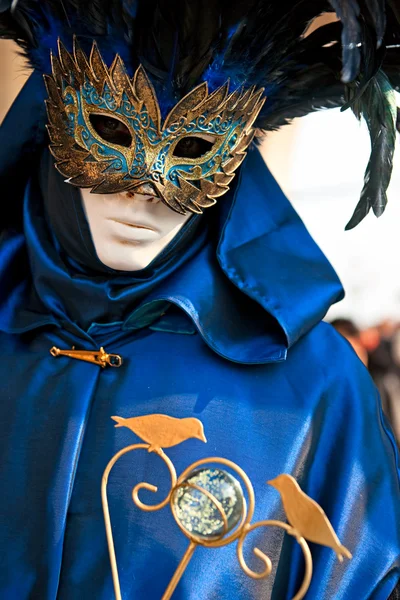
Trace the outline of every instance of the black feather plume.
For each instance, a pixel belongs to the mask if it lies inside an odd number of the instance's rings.
[[[366,170],[364,180],[365,181],[360,200],[351,219],[347,225],[346,230],[354,228],[367,215],[371,208],[377,217],[382,215],[388,202],[386,193],[390,180],[393,164],[393,158],[396,136],[397,109],[393,90],[388,79],[383,72],[379,71],[376,76],[371,79],[363,93],[352,105],[352,109],[358,118],[364,117],[368,127],[371,141],[371,155]]]
[[[116,53],[120,54],[131,75],[141,62],[152,79],[164,114],[195,85],[206,80],[211,91],[230,79],[231,88],[256,86],[265,88],[267,99],[255,125],[266,130],[273,130],[295,118],[319,109],[351,106],[357,116],[365,117],[371,136],[371,153],[360,202],[347,228],[359,222],[371,207],[378,216],[383,212],[392,164],[394,137],[393,97],[390,85],[400,90],[400,0],[195,0],[40,0],[0,0],[0,36],[15,40],[35,70],[43,74],[50,71],[50,50],[57,53],[57,37],[61,38],[67,48],[72,49],[72,38],[75,34],[84,50],[89,50],[95,38],[105,59],[110,65]],[[304,35],[310,23],[322,13],[335,11],[341,21],[323,26],[310,35]]]

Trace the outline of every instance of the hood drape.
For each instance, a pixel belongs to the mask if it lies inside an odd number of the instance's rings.
[[[135,295],[143,281],[139,282],[129,273],[117,293],[111,292],[112,278],[102,277],[104,306],[117,305],[119,297],[125,301],[124,311],[100,311],[102,321],[120,322],[122,329],[144,327],[153,321],[153,328],[182,331],[182,310],[187,322],[187,333],[195,328],[214,351],[229,360],[245,363],[263,363],[284,359],[288,348],[324,317],[330,305],[343,297],[343,291],[335,272],[308,233],[304,225],[270,174],[258,151],[253,149],[241,167],[237,183],[209,214],[214,223],[207,241],[201,228],[190,241],[187,258],[176,250],[164,276],[130,302],[128,288]],[[15,153],[12,165],[19,165],[20,173],[16,179],[15,169],[7,169],[9,146],[2,153],[3,166],[0,172],[0,179],[13,207],[13,222],[4,220],[0,256],[0,328],[5,331],[19,333],[43,325],[65,326],[69,324],[82,329],[82,337],[87,339],[97,315],[79,319],[80,293],[88,300],[95,292],[96,278],[71,272],[71,267],[61,263],[54,243],[45,232],[43,203],[33,171],[39,167],[35,153],[27,163],[33,124],[15,128],[15,121],[28,97],[39,97],[37,89],[41,84],[33,74],[10,112],[1,130],[1,138],[13,131],[12,146]],[[178,308],[162,316],[169,303]],[[17,214],[24,203],[24,218]],[[20,225],[24,221],[25,233]]]

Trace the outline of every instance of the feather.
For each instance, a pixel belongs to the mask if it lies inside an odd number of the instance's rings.
[[[354,228],[367,215],[371,208],[376,216],[380,216],[384,212],[387,202],[387,197],[386,193],[390,180],[393,164],[393,156],[395,144],[397,112],[396,102],[393,90],[388,79],[383,72],[379,71],[375,77],[371,80],[361,96],[352,105],[353,111],[358,118],[364,117],[368,127],[371,141],[371,152],[364,178],[364,185],[359,202],[350,220],[346,226],[346,230]]]
[[[342,39],[342,60],[343,64],[342,77],[342,81],[346,83],[353,81],[359,72],[362,42],[359,17],[360,15],[360,8],[357,0],[330,0],[332,7],[343,24]]]
[[[12,0],[0,0],[0,13],[10,9],[12,4]]]
[[[385,4],[385,0],[367,0],[366,4],[371,17],[372,21],[376,34],[377,47],[379,48],[381,46],[385,32],[386,24]]]
[[[357,0],[329,0],[332,7],[335,11],[343,25],[342,40],[342,60],[343,64],[342,77],[342,81],[346,83],[354,81],[359,73],[360,66],[363,56],[363,46],[365,42],[363,35],[363,24],[366,22],[374,33],[377,48],[381,46],[386,27],[385,0],[365,0],[365,7],[361,11],[360,4]]]

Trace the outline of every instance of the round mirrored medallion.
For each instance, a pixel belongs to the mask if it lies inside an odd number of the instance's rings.
[[[242,516],[244,505],[244,497],[240,483],[229,473],[219,468],[202,468],[192,472],[173,493],[172,501],[174,506],[176,519],[189,534],[204,539],[218,539],[233,529],[239,522]],[[220,510],[222,510],[226,518],[227,527],[224,529],[224,520]],[[218,505],[210,496],[217,500]]]

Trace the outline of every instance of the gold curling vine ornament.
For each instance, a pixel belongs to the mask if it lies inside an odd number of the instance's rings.
[[[245,573],[253,579],[265,579],[273,572],[270,558],[257,547],[253,551],[265,567],[259,572],[251,570],[244,559],[243,546],[248,534],[258,528],[274,526],[284,529],[301,547],[305,562],[305,574],[301,585],[293,600],[302,600],[310,586],[312,575],[312,557],[307,541],[312,542],[332,548],[342,563],[343,557],[352,558],[350,551],[342,545],[322,508],[312,499],[304,493],[292,475],[282,474],[267,482],[280,492],[288,523],[277,520],[263,520],[251,524],[255,507],[255,496],[252,484],[246,473],[235,462],[219,457],[211,457],[199,460],[188,466],[178,478],[173,464],[163,449],[177,445],[192,437],[206,442],[202,422],[195,418],[178,419],[160,413],[129,418],[112,417],[117,423],[116,427],[127,427],[145,442],[134,444],[120,450],[109,462],[104,472],[102,482],[102,500],[108,545],[116,600],[122,599],[107,494],[108,478],[111,470],[120,457],[132,451],[141,449],[156,453],[165,463],[169,471],[171,483],[170,490],[164,500],[154,505],[144,504],[139,497],[140,490],[157,491],[157,487],[143,481],[134,487],[132,493],[133,501],[138,508],[148,512],[157,511],[169,505],[178,526],[189,540],[189,544],[161,600],[170,600],[197,546],[213,548],[225,546],[237,541],[238,562]],[[246,491],[246,500],[242,485]]]

